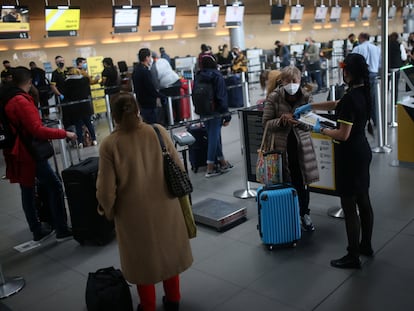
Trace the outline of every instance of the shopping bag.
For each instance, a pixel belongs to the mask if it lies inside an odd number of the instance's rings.
[[[274,149],[274,141],[272,137],[267,137],[268,133],[267,124],[266,124],[262,139],[261,145],[259,149],[257,150],[258,154],[256,165],[256,181],[260,183],[268,185],[273,184],[282,183],[282,176],[281,171],[280,162],[281,153]]]
[[[189,239],[196,237],[197,232],[197,228],[194,219],[190,200],[189,199],[189,195],[185,195],[185,196],[179,198],[180,203],[183,215],[187,229]]]

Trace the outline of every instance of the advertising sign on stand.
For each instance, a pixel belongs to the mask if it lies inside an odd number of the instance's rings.
[[[91,85],[91,95],[93,99],[93,106],[95,114],[107,112],[106,111],[105,93],[100,84]],[[102,72],[104,68],[102,62],[104,57],[100,56],[93,57],[88,57],[87,60],[88,68],[88,72],[89,76],[94,78],[98,76],[101,77]]]

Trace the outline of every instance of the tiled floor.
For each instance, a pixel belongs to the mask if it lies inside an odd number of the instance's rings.
[[[397,158],[395,136],[397,130],[393,129],[390,134],[393,152],[389,154],[374,154],[371,172],[372,179],[371,198],[375,213],[373,244],[376,258],[369,260],[363,258],[363,270],[340,270],[330,267],[329,260],[345,254],[346,237],[343,220],[328,217],[327,208],[339,205],[339,198],[311,193],[311,214],[317,230],[311,234],[305,234],[296,248],[269,251],[262,245],[256,227],[258,221],[255,199],[242,200],[234,197],[233,192],[244,187],[242,176],[243,162],[241,157],[238,119],[234,118],[230,127],[223,129],[224,151],[227,157],[235,166],[231,172],[215,178],[205,179],[203,173],[191,174],[195,189],[193,197],[194,203],[210,197],[248,207],[248,220],[232,229],[222,233],[200,226],[198,237],[191,241],[195,261],[190,269],[181,275],[182,297],[181,310],[193,311],[274,310],[297,311],[301,310],[334,311],[381,311],[386,310],[403,311],[414,310],[414,214],[413,169],[390,166],[390,162]],[[120,267],[116,240],[105,246],[81,246],[73,240],[58,244],[52,239],[37,249],[23,253],[16,252],[12,247],[31,239],[21,207],[18,186],[0,180],[0,261],[6,276],[20,275],[26,279],[26,285],[21,292],[0,302],[0,310],[61,311],[77,311],[86,310],[84,294],[88,273],[107,266]],[[98,124],[101,139],[107,133],[105,119]],[[97,147],[83,149],[83,156],[97,153]],[[161,302],[162,288],[157,286],[158,301]],[[133,301],[137,305],[137,293],[132,286]],[[4,172],[4,164],[0,163],[0,172]]]

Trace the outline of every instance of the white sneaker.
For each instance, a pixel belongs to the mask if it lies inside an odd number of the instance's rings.
[[[93,140],[92,144],[94,145],[92,146],[96,146],[98,144],[97,140]]]
[[[83,143],[79,143],[78,146],[79,149],[82,149],[83,147]]]

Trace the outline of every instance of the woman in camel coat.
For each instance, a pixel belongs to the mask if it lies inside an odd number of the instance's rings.
[[[177,310],[180,298],[179,281],[178,275],[190,267],[193,260],[186,227],[180,205],[179,200],[169,194],[163,171],[163,156],[157,135],[153,127],[143,122],[139,115],[137,102],[131,94],[123,93],[111,98],[111,106],[112,114],[117,125],[116,130],[104,139],[100,147],[100,157],[97,184],[97,197],[100,204],[100,209],[108,219],[114,219],[115,223],[122,269],[126,279],[131,283],[136,283],[141,302],[137,310],[155,311],[155,289],[154,284],[163,281],[166,297],[162,298],[166,310]],[[168,151],[177,163],[182,165],[177,152],[166,130],[158,125]]]

